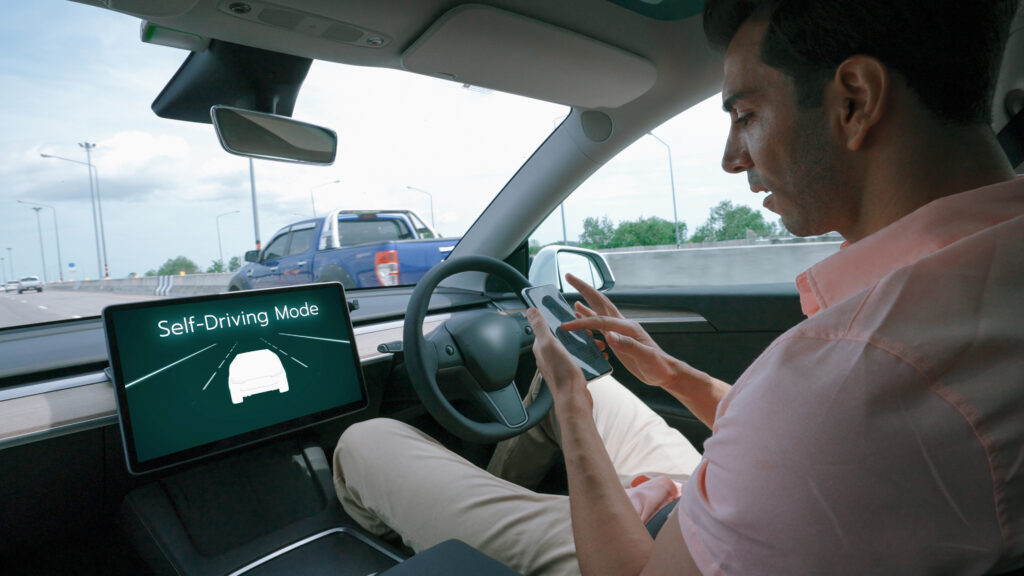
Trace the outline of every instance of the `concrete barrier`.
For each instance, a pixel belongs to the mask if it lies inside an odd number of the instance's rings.
[[[77,290],[93,292],[108,292],[157,296],[182,296],[219,293],[227,290],[228,282],[234,273],[221,273],[217,274],[202,274],[163,276],[151,276],[67,282],[59,284],[46,285],[48,289],[69,290]]]
[[[732,285],[758,283],[793,282],[796,276],[817,262],[839,250],[840,242],[807,242],[803,243],[680,248],[640,249],[633,251],[616,250],[603,252],[616,278],[616,287],[629,289],[708,285]],[[157,296],[180,296],[210,294],[226,291],[232,273],[222,273],[128,278],[71,282],[47,285],[47,289],[100,291]]]
[[[730,285],[760,283],[793,282],[796,276],[817,262],[838,251],[841,242],[809,242],[804,243],[670,249],[607,252],[603,254],[614,274],[617,288],[656,288],[705,285]]]

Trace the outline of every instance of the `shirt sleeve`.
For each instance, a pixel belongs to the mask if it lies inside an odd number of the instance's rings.
[[[685,487],[679,516],[683,535],[693,557],[704,574],[847,574],[984,573],[998,557],[1001,538],[995,511],[991,470],[982,443],[959,409],[932,392],[929,382],[914,368],[892,353],[866,342],[797,336],[776,343],[752,365],[719,406],[713,436],[706,442],[704,458]]]

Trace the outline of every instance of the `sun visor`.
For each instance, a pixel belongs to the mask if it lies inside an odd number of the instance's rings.
[[[621,49],[555,26],[492,7],[471,4],[457,7],[444,14],[403,54],[403,67],[409,71],[580,108],[615,108],[631,101],[647,92],[656,83],[657,71],[651,62]]]
[[[191,53],[151,106],[158,117],[211,124],[210,108],[216,104],[291,117],[299,90],[311,65],[310,59],[253,48],[212,39],[207,50]]]

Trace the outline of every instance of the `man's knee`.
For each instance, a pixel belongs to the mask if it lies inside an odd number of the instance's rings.
[[[408,435],[412,428],[408,425],[395,420],[383,418],[376,418],[354,424],[348,427],[338,440],[334,454],[334,473],[336,478],[343,479],[343,470],[355,462],[359,462],[359,468],[370,465],[389,452],[381,449],[389,445],[397,438]]]

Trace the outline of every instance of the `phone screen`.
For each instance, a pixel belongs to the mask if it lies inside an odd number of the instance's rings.
[[[564,345],[577,365],[581,368],[588,381],[611,372],[612,368],[585,330],[566,331],[560,327],[562,323],[576,318],[575,312],[553,285],[525,288],[522,293],[525,300],[540,311],[554,334]]]

